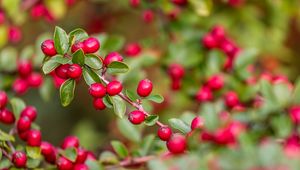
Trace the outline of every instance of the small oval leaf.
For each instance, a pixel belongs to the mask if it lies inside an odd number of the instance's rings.
[[[74,94],[75,88],[76,85],[75,80],[71,79],[66,80],[61,86],[60,89],[60,97],[62,106],[66,107],[67,106],[71,103],[74,98]]]

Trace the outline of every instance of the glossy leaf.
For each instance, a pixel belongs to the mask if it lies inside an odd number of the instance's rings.
[[[69,39],[67,33],[61,28],[57,26],[55,27],[54,36],[54,42],[55,48],[58,54],[62,54],[62,55],[66,53],[68,51],[69,47]]]
[[[87,54],[85,57],[85,64],[93,69],[99,70],[100,69],[101,69],[103,64],[101,59],[96,55],[92,54]]]
[[[75,161],[77,157],[77,152],[76,148],[71,147],[69,148],[68,148],[62,151],[61,153],[64,157],[73,162],[75,162]]]
[[[69,62],[69,59],[67,58],[65,58],[61,55],[57,55],[55,56],[50,58],[46,61],[44,63],[42,67],[42,69],[44,73],[45,74],[49,74],[51,72],[61,64],[65,64]]]
[[[83,66],[85,62],[85,57],[84,53],[82,49],[77,50],[74,54],[73,52],[72,62],[80,65]]]
[[[115,61],[111,63],[110,63],[107,68],[107,72],[110,74],[112,74],[125,73],[129,71],[129,67],[124,63]]]
[[[61,86],[60,89],[60,97],[62,106],[66,107],[67,106],[71,103],[74,98],[74,94],[75,88],[76,85],[75,80],[71,79],[66,80]]]
[[[155,115],[149,115],[151,116],[147,116],[144,122],[147,126],[151,126],[155,125],[159,118],[159,116]]]
[[[81,41],[88,38],[89,36],[83,29],[79,28],[78,28],[74,30],[69,33],[69,39],[70,45],[74,43],[74,42]]]
[[[83,70],[83,76],[86,83],[86,84],[90,85],[96,82],[101,82],[100,78],[99,77],[96,72],[95,72],[91,69],[87,67],[84,67]]]

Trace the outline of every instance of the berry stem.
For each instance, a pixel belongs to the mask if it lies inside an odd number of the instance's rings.
[[[3,155],[10,160],[11,160],[11,157],[4,149],[0,148]]]

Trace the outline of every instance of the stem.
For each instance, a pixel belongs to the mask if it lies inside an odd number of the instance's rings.
[[[1,147],[1,151],[4,156],[10,160],[11,160],[11,156],[2,148]]]
[[[125,101],[137,109],[143,112],[146,116],[150,116],[152,114],[150,114],[144,110],[143,106],[140,103],[136,102],[135,102],[130,99],[125,95],[124,96],[124,92],[123,94],[122,92],[117,95],[119,96]],[[110,83],[108,82],[110,81],[106,80],[104,76],[100,76],[101,80],[106,84]],[[160,127],[166,126],[166,125],[159,121],[157,121],[156,124]]]

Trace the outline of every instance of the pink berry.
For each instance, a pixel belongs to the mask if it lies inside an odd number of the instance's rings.
[[[137,90],[137,94],[142,97],[146,97],[149,96],[152,91],[153,87],[152,82],[150,80],[146,79],[142,80],[141,80],[138,85]]]
[[[88,166],[84,164],[76,164],[73,169],[74,170],[89,170]]]
[[[13,43],[18,43],[22,38],[22,33],[19,27],[14,26],[10,26],[12,27],[9,27],[9,41]]]
[[[218,47],[218,43],[216,39],[210,34],[205,35],[202,39],[202,42],[203,46],[207,48],[208,49],[212,49]]]
[[[40,87],[43,82],[43,78],[41,74],[39,73],[34,73],[30,74],[27,78],[27,82],[29,86],[36,88]]]
[[[30,130],[31,126],[31,119],[30,121],[29,117],[25,116],[22,116],[17,122],[17,128],[18,132],[22,132]]]
[[[211,33],[211,34],[214,38],[216,40],[219,42],[221,42],[225,37],[225,31],[223,27],[218,25],[217,25],[213,27]]]
[[[78,148],[79,146],[79,139],[75,136],[67,136],[63,141],[61,145],[61,148],[64,149],[72,147]]]
[[[106,106],[104,103],[102,98],[94,98],[93,103],[94,108],[97,110],[103,110],[107,107]]]
[[[226,106],[230,108],[232,108],[238,105],[239,104],[239,100],[237,94],[235,92],[231,91],[230,91],[225,94],[225,98],[224,98]]]
[[[289,115],[291,119],[294,124],[299,124],[300,122],[300,107],[298,106],[294,106],[290,108],[289,111]]]
[[[192,130],[196,129],[200,129],[204,127],[204,122],[203,118],[202,118],[199,116],[198,116],[194,118],[191,123],[191,128]]]
[[[196,100],[200,102],[204,102],[209,101],[213,99],[213,95],[210,89],[206,87],[201,87],[197,93],[196,96]]]
[[[172,130],[171,128],[167,126],[162,126],[164,127],[160,127],[157,132],[158,137],[162,140],[165,141],[169,140],[172,134]]]
[[[32,67],[31,61],[30,63],[28,60],[22,60],[18,62],[18,72],[21,77],[25,77],[29,76],[32,72],[33,68]]]
[[[98,51],[100,47],[100,42],[95,38],[93,37],[91,37],[83,41],[84,47],[84,52],[87,53],[94,53]]]
[[[56,166],[57,164],[57,169],[60,170],[73,170],[73,163],[71,161],[64,157],[60,157],[57,161]]]
[[[17,151],[13,153],[12,157],[12,161],[15,167],[20,168],[25,168],[26,166],[27,161],[27,157],[25,153],[21,151]]]
[[[125,53],[127,56],[134,57],[140,54],[141,50],[141,48],[139,44],[137,43],[129,43],[131,44],[127,44],[125,47]]]
[[[136,8],[140,6],[140,0],[129,0],[130,5],[135,8]]]
[[[106,87],[100,83],[94,83],[90,85],[89,92],[90,95],[96,98],[101,98],[105,96],[106,94]]]
[[[211,77],[210,77],[208,81],[207,82],[207,86],[211,89],[213,90],[217,90],[221,89],[224,85],[224,81],[222,76],[220,75],[215,75]]]
[[[5,15],[3,11],[0,11],[0,25],[2,25],[5,21],[6,20]]]
[[[183,6],[187,5],[188,1],[189,0],[171,0],[172,3],[179,6]]]
[[[57,54],[57,52],[54,45],[54,41],[50,39],[47,40],[46,40],[41,44],[41,48],[44,54],[48,56],[53,56]]]
[[[67,73],[69,78],[76,79],[81,77],[82,73],[82,69],[80,65],[76,64],[73,64],[69,66],[68,71]]]
[[[26,116],[32,121],[36,121],[35,120],[37,116],[37,111],[35,107],[31,106],[26,106],[28,107],[25,107],[22,111],[20,115],[21,117]]]
[[[179,79],[183,78],[184,74],[185,76],[185,71],[182,65],[178,64],[174,64],[176,63],[172,64],[171,64],[168,69],[168,73],[172,79]]]
[[[180,154],[185,152],[186,148],[186,139],[183,135],[176,133],[177,134],[173,134],[169,140],[168,140],[166,144],[169,151],[174,154]]]
[[[145,10],[143,13],[143,19],[145,23],[149,23],[153,22],[154,18],[154,14],[152,10]]]
[[[84,163],[87,158],[87,153],[88,155],[87,151],[81,148],[78,148],[77,151],[77,157],[75,162],[78,164],[80,163]]]
[[[107,66],[114,61],[118,61],[119,62],[123,61],[123,57],[117,52],[112,52],[108,54],[105,58],[103,62],[105,66],[106,65]]]
[[[106,90],[109,95],[112,96],[119,94],[122,90],[123,89],[122,84],[118,81],[112,81],[108,83],[106,87]]]
[[[71,52],[74,53],[78,50],[81,49],[85,52],[84,50],[84,46],[83,42],[78,42],[74,43],[71,47]]]
[[[71,64],[63,64],[61,65],[55,69],[55,72],[58,77],[62,79],[66,79],[70,78],[68,76],[68,72],[70,65]]]
[[[33,129],[29,131],[28,130],[27,139],[27,145],[30,146],[40,146],[41,144],[42,137],[41,136],[41,132],[38,130]]]
[[[146,116],[142,111],[136,110],[131,112],[130,112],[128,116],[129,121],[133,124],[138,125],[136,124],[140,124],[145,120]]]
[[[5,108],[7,104],[8,100],[7,94],[3,91],[0,91],[0,110]]]
[[[32,18],[34,19],[38,19],[44,16],[47,11],[47,10],[43,4],[36,4],[38,5],[34,5],[31,9],[30,13]]]
[[[171,85],[172,90],[180,90],[182,85],[182,80],[180,79],[172,79],[171,82],[172,80]]]
[[[7,124],[13,124],[15,122],[15,118],[14,114],[10,111],[6,109],[2,109],[4,110],[0,111],[0,119],[2,123]]]
[[[15,92],[19,95],[21,95],[27,92],[28,88],[28,84],[26,80],[19,78],[17,78],[14,82],[12,86],[12,87],[14,91]]]

